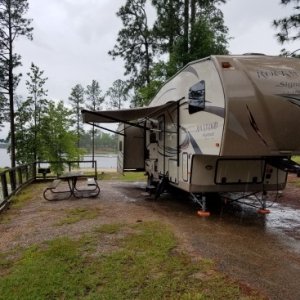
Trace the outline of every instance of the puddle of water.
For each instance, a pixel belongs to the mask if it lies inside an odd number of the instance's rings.
[[[271,234],[275,234],[280,237],[284,243],[290,247],[295,251],[300,254],[300,210],[275,203],[272,208],[270,214],[266,218],[266,232]]]
[[[244,226],[251,227],[255,230],[260,230],[256,233],[262,234],[266,234],[274,237],[290,249],[300,254],[300,209],[295,208],[276,203],[267,203],[267,206],[269,206],[270,214],[264,215],[257,214],[257,209],[240,203],[231,203],[231,204],[224,206],[219,215],[223,217],[225,223],[233,224],[236,223],[240,226]]]

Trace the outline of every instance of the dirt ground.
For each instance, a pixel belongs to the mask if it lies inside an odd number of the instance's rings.
[[[160,199],[154,200],[145,193],[145,183],[133,182],[100,181],[101,193],[96,199],[73,199],[58,201],[45,201],[42,195],[45,184],[34,184],[36,198],[30,201],[16,211],[12,208],[10,213],[11,217],[3,220],[0,224],[1,237],[0,244],[0,251],[5,252],[20,247],[25,247],[60,236],[76,237],[102,224],[117,223],[133,223],[145,221],[158,221],[169,225],[175,233],[183,250],[188,252],[195,260],[201,257],[214,259],[218,269],[244,285],[258,290],[271,299],[300,299],[299,279],[300,275],[300,189],[289,184],[277,203],[273,204],[269,215],[257,215],[256,209],[241,205],[221,205],[212,210],[211,217],[203,218],[197,216],[197,206],[190,201],[185,194],[163,194]],[[65,226],[54,226],[64,218],[67,210],[76,208],[86,208],[96,210],[99,214],[96,218],[84,220]],[[290,182],[295,179],[291,175]]]

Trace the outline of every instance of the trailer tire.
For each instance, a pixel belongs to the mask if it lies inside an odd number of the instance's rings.
[[[149,175],[148,173],[147,182],[147,186],[149,186],[153,185],[153,175]]]
[[[160,196],[165,190],[167,185],[167,179],[168,181],[167,177],[162,177],[159,182],[156,189],[155,195],[155,199],[158,199]]]

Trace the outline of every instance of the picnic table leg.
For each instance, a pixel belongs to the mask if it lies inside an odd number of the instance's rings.
[[[87,198],[94,197],[98,196],[100,192],[100,188],[97,182],[95,180],[95,185],[94,189],[90,189],[88,188],[84,189],[76,188],[76,183],[75,185],[74,192],[74,196],[77,198]]]

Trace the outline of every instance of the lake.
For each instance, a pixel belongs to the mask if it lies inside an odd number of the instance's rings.
[[[111,155],[101,155],[97,154],[99,155],[95,155],[95,159],[97,162],[97,168],[100,169],[110,169],[115,170],[117,167],[117,156],[113,154]],[[0,149],[0,167],[10,167],[10,156],[7,152],[7,149]],[[92,156],[90,155],[85,155],[82,160],[92,160]]]
[[[10,156],[7,152],[7,149],[1,148],[0,149],[0,167],[10,167],[11,163],[10,165]]]

